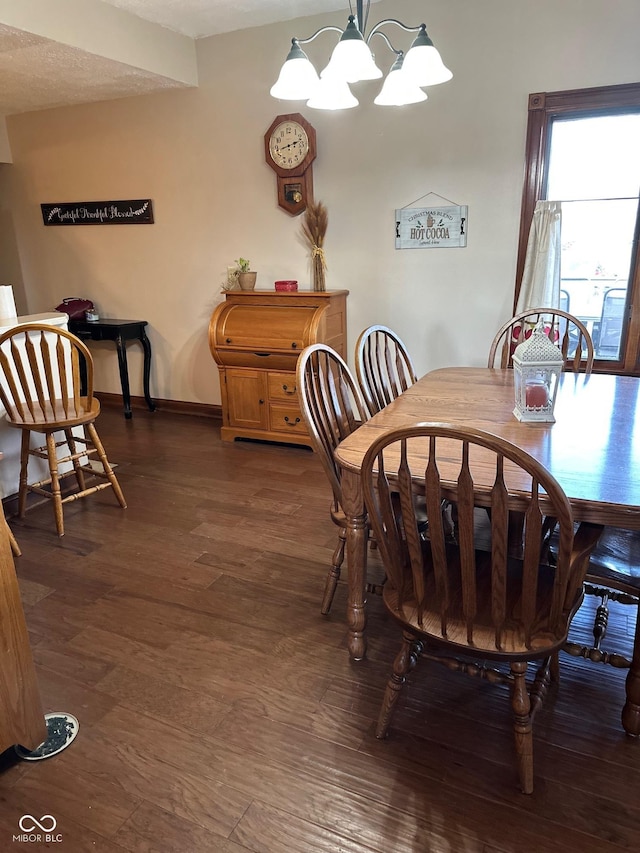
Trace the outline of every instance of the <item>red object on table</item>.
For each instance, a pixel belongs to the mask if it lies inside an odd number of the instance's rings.
[[[298,284],[297,280],[280,280],[275,282],[275,290],[280,292],[284,291],[287,292],[298,291]]]
[[[547,405],[549,401],[548,389],[545,383],[528,383],[526,387],[526,405],[529,407],[542,407]]]

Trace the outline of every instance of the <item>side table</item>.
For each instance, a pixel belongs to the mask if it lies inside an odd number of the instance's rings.
[[[139,341],[142,345],[144,353],[143,382],[144,396],[150,411],[154,411],[156,407],[150,395],[149,386],[151,359],[151,346],[145,331],[147,321],[140,320],[106,319],[91,321],[80,319],[69,319],[69,331],[85,341],[89,340],[100,341],[107,340],[115,342],[117,351],[120,377],[124,407],[124,416],[128,419],[132,418],[131,402],[126,347],[126,341],[133,340]],[[86,377],[86,373],[83,377],[83,388]]]

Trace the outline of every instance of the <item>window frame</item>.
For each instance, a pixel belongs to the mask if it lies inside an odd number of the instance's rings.
[[[515,313],[521,286],[530,227],[536,202],[545,198],[543,191],[546,185],[549,163],[551,129],[554,119],[582,116],[586,117],[627,112],[640,112],[640,82],[619,85],[530,94],[528,102],[528,119],[525,155],[525,166],[516,272],[516,283],[513,308]],[[640,375],[640,203],[639,205],[631,253],[627,300],[619,359],[615,361],[595,359],[594,372]]]

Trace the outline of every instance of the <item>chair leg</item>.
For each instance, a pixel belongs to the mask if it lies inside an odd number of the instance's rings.
[[[550,680],[554,683],[559,683],[560,679],[560,671],[559,656],[559,652],[555,652],[551,657],[550,668]]]
[[[400,693],[406,681],[406,675],[415,665],[422,651],[422,643],[408,632],[403,632],[403,645],[394,662],[392,674],[387,685],[376,728],[376,737],[381,739],[386,736]]]
[[[12,552],[14,556],[21,556],[22,552],[14,535],[5,518],[4,521],[5,526],[10,543]]]
[[[79,491],[85,491],[85,484],[84,473],[79,459],[73,458],[73,465],[76,478],[78,485]],[[71,456],[75,456],[76,452],[76,445],[72,429],[65,429],[64,432]]]
[[[511,671],[513,678],[511,701],[513,715],[516,752],[520,784],[524,793],[529,794],[533,792],[533,747],[531,709],[530,698],[527,689],[526,680],[527,662],[511,662]]]
[[[636,737],[640,736],[640,602],[637,610],[633,652],[630,668],[625,683],[626,699],[622,714],[622,724],[627,734]]]
[[[58,464],[55,437],[53,433],[47,433],[46,438],[47,453],[51,483],[51,490],[54,508],[55,520],[57,532],[59,537],[64,536],[64,525],[61,492],[58,471]]]
[[[102,464],[106,475],[115,493],[119,503],[122,508],[126,508],[127,505],[118,481],[109,463],[103,446],[100,440],[96,429],[93,423],[89,423],[85,425],[90,438],[97,451],[98,456]]]
[[[28,490],[27,483],[27,476],[29,455],[30,437],[30,431],[26,429],[22,431],[21,444],[19,487],[18,516],[23,519],[26,509],[26,499]]]
[[[346,531],[340,527],[338,535],[338,542],[332,558],[332,564],[327,575],[324,591],[321,609],[321,614],[326,615],[329,613],[340,576],[342,566],[344,559],[346,539]]]

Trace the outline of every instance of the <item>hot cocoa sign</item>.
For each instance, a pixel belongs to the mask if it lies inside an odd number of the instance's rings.
[[[468,210],[467,206],[452,205],[448,206],[413,208],[404,208],[396,211],[396,224],[395,245],[396,249],[461,247],[466,247]]]

